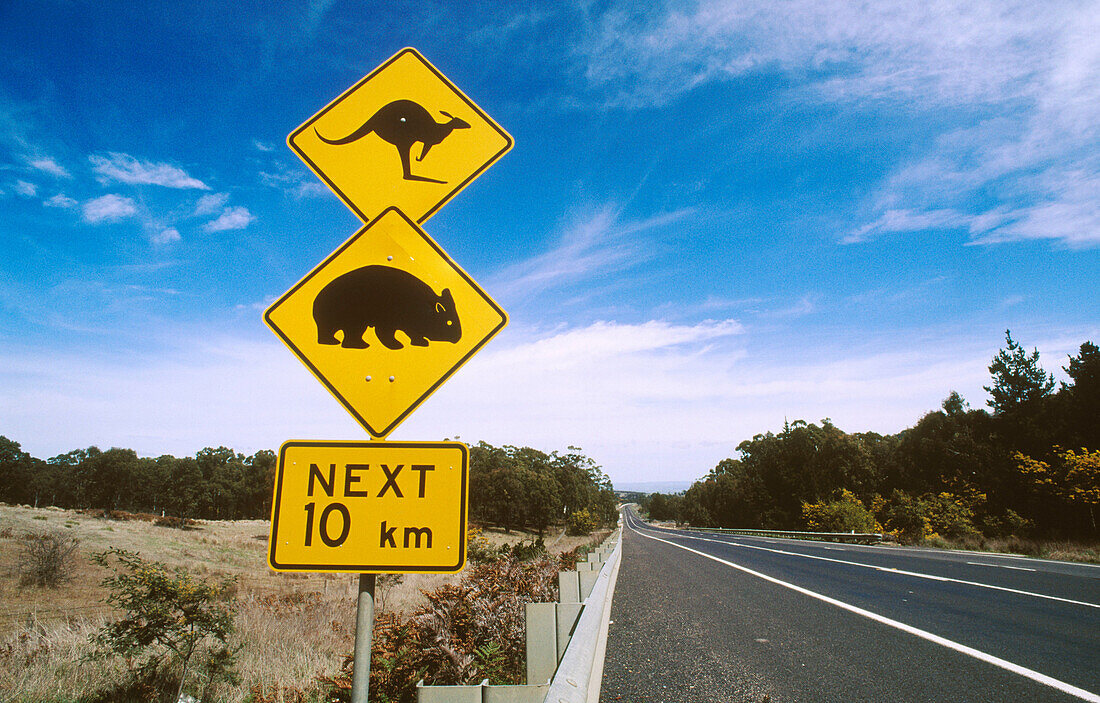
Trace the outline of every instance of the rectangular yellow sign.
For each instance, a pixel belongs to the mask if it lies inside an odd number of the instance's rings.
[[[274,490],[268,562],[273,570],[372,573],[452,573],[464,569],[466,553],[468,470],[468,447],[459,442],[304,441],[292,440],[282,444]]]

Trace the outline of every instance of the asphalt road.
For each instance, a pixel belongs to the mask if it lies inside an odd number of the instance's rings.
[[[628,511],[625,517],[623,557],[612,606],[601,700],[641,703],[741,702],[964,702],[1100,701],[1100,567],[987,554],[758,538],[654,529]]]

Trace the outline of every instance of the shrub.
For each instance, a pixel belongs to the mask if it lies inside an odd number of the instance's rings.
[[[882,528],[877,522],[873,513],[851,492],[842,488],[833,500],[813,504],[803,503],[802,509],[807,528],[812,531],[831,532],[855,532],[866,533],[879,532]]]
[[[597,518],[586,508],[575,511],[567,518],[567,532],[571,535],[586,535],[591,533],[598,525]]]
[[[509,558],[471,566],[459,584],[449,584],[425,594],[429,603],[417,609],[405,622],[394,614],[384,614],[375,619],[370,684],[371,699],[388,703],[413,703],[416,699],[415,682],[422,678],[432,685],[470,684],[488,678],[493,684],[517,684],[523,681],[525,664],[525,602],[553,602],[557,597],[558,559],[545,556],[524,562]],[[340,674],[335,677],[319,679],[329,687],[326,700],[348,701],[353,660],[348,656]]]
[[[540,537],[533,540],[522,540],[514,545],[511,550],[511,556],[518,561],[529,561],[546,555],[546,549],[543,541]]]
[[[495,561],[510,553],[506,544],[498,548],[493,547],[489,540],[483,536],[480,528],[472,525],[468,528],[467,537],[467,557],[471,562],[480,563]]]
[[[21,586],[31,585],[54,588],[70,580],[73,566],[73,555],[79,543],[77,537],[56,531],[30,532],[24,537],[17,567]]]
[[[416,700],[416,684],[427,672],[427,658],[421,648],[417,629],[409,622],[402,622],[396,614],[382,613],[376,617],[373,627],[372,642],[372,655],[369,687],[371,700],[380,703],[411,703]],[[319,677],[318,681],[329,689],[325,699],[334,703],[342,703],[350,700],[354,659],[351,654],[344,658],[340,672],[332,677]]]
[[[121,655],[129,661],[136,657],[149,656],[134,673],[133,679],[146,681],[158,691],[158,696],[168,695],[166,682],[179,681],[170,700],[178,700],[182,694],[194,657],[211,638],[216,644],[205,649],[205,655],[196,668],[206,684],[219,679],[232,679],[233,651],[225,646],[233,628],[233,614],[229,601],[235,587],[231,578],[214,584],[194,577],[182,568],[170,569],[163,563],[145,560],[136,553],[115,548],[93,555],[95,563],[114,571],[114,575],[106,578],[101,583],[111,591],[105,602],[122,610],[125,615],[119,620],[106,624],[91,640],[100,648],[94,656]]]
[[[929,508],[925,501],[917,499],[902,491],[896,489],[892,494],[890,500],[882,505],[880,516],[886,528],[895,534],[899,542],[907,544],[914,544],[919,543],[934,534],[929,517]]]
[[[191,519],[172,516],[156,516],[152,521],[155,526],[166,527],[183,530],[191,529],[195,522]]]
[[[944,492],[934,496],[926,496],[924,500],[928,508],[928,517],[933,531],[948,538],[958,540],[970,540],[980,538],[980,534],[973,524],[974,511],[957,496],[953,494]]]
[[[1035,524],[1009,508],[1001,515],[987,515],[982,520],[982,532],[989,537],[1024,537],[1028,535]]]

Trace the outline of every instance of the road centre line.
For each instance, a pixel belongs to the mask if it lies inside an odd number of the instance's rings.
[[[701,556],[772,583],[816,599],[842,609],[937,644],[1019,675],[1083,700],[1095,703],[1100,703],[1100,696],[1049,676],[923,630],[787,582],[778,579],[684,545],[647,534],[631,525],[635,532],[643,537],[667,544]]]
[[[978,562],[971,562],[969,561],[965,564],[972,565],[983,566],[987,567],[1000,568],[1031,572],[1035,572],[1036,569],[1006,565],[993,564]]]
[[[888,573],[892,573],[935,581],[955,583],[1061,602],[1088,607],[1100,609],[1100,604],[1074,600],[1065,598],[983,583],[926,574],[888,567],[883,567],[851,561],[763,547],[722,540],[692,536],[677,533],[676,537],[705,541],[786,555],[850,565]]]

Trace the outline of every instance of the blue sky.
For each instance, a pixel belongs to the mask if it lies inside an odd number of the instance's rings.
[[[1082,341],[1100,339],[1100,5],[1096,2],[842,2],[838,0],[507,3],[92,3],[0,3],[0,432],[41,458],[93,444],[180,455],[223,444],[248,453],[294,438],[361,439],[366,434],[262,324],[261,311],[359,228],[357,219],[286,147],[285,135],[398,50],[413,45],[515,137],[515,148],[423,226],[508,312],[511,325],[395,431],[391,439],[488,441],[556,449],[579,445],[618,482],[694,479],[734,452],[738,442],[794,419],[831,419],[847,431],[897,432],[957,389],[975,407],[985,406],[989,363],[1008,329],[1056,375]]]

